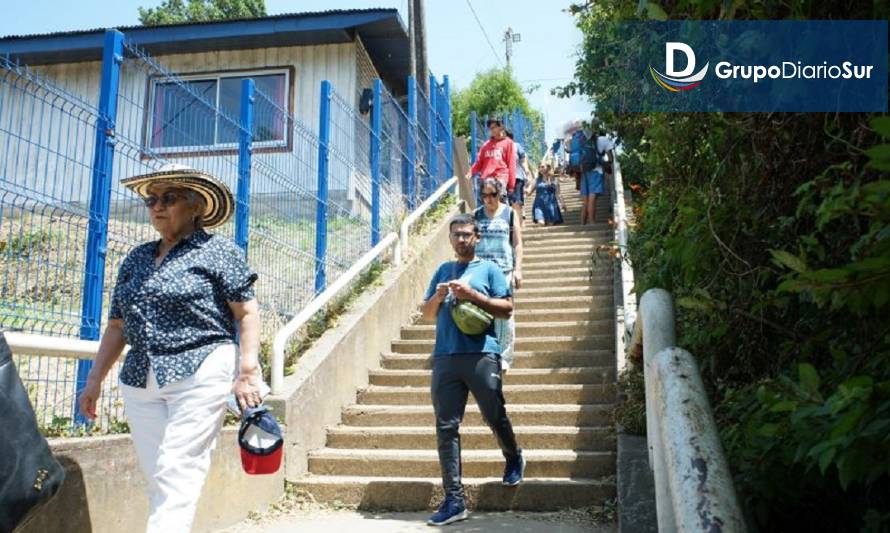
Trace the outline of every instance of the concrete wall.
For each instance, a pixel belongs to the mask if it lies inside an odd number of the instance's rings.
[[[414,251],[402,267],[385,272],[381,286],[359,298],[352,310],[341,318],[338,327],[326,333],[301,359],[294,374],[285,379],[283,394],[270,400],[277,413],[285,412],[288,429],[285,442],[286,478],[293,481],[306,474],[308,467],[307,452],[326,446],[327,428],[340,423],[342,407],[355,403],[357,389],[367,386],[369,370],[379,368],[381,352],[389,350],[391,341],[399,335],[400,330],[420,304],[432,274],[440,263],[454,256],[448,240],[448,219],[459,211],[456,207],[430,235],[415,239]]]
[[[55,439],[50,441],[53,453],[66,469],[66,480],[59,494],[17,533],[116,533],[144,531],[147,518],[148,501],[144,491],[144,483],[129,435],[70,439]],[[193,531],[211,531],[234,524],[244,519],[250,510],[261,510],[281,497],[284,491],[283,470],[272,476],[249,476],[244,474],[241,467],[236,428],[225,428],[221,434],[213,456],[211,470],[203,491]]]

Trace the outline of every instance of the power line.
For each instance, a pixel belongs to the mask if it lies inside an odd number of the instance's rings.
[[[498,54],[487,33],[472,5],[471,0],[466,0],[467,4],[471,11],[490,48],[495,57],[499,64],[503,64],[499,55]]]

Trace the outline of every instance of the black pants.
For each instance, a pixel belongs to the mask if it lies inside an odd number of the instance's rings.
[[[459,427],[464,415],[469,392],[473,393],[484,419],[494,433],[506,459],[514,459],[522,453],[518,447],[512,425],[507,415],[502,390],[499,356],[495,354],[460,354],[434,357],[431,389],[436,421],[438,452],[446,497],[463,500],[464,494],[461,478],[461,454]]]

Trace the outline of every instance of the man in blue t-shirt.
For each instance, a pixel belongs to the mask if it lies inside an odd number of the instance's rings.
[[[501,380],[500,349],[493,324],[480,335],[464,334],[451,317],[451,306],[460,301],[469,301],[497,318],[510,318],[513,307],[510,287],[500,268],[492,262],[476,258],[474,250],[481,234],[472,214],[457,215],[450,223],[450,242],[457,256],[457,261],[443,263],[434,274],[427,291],[422,309],[425,319],[436,319],[436,337],[433,355],[431,392],[436,419],[436,429],[445,500],[428,522],[432,525],[443,525],[467,518],[461,474],[459,425],[463,418],[469,392],[473,393],[482,415],[493,431],[506,459],[503,485],[516,486],[522,481],[526,464],[506,412]]]

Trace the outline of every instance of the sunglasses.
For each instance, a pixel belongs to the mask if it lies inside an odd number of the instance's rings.
[[[173,192],[165,192],[159,196],[157,195],[150,195],[144,198],[143,200],[146,207],[151,208],[158,204],[164,207],[168,207],[174,205],[183,195]]]
[[[479,195],[483,198],[496,198],[498,197],[498,193],[484,193],[484,192]]]

